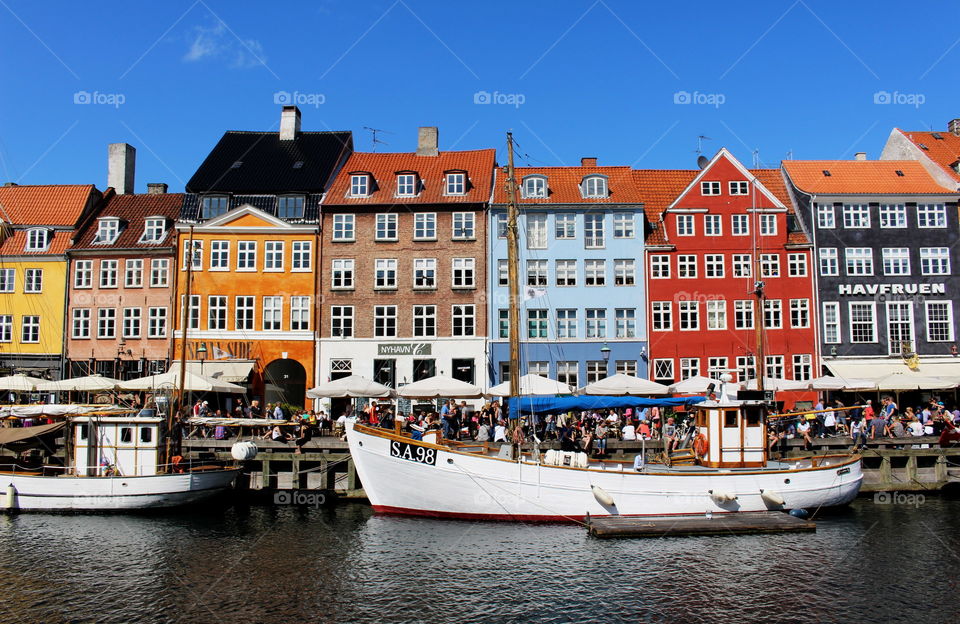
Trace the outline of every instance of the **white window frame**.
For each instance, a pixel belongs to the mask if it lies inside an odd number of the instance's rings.
[[[605,248],[605,221],[604,214],[600,213],[588,213],[584,215],[584,248],[589,249],[600,249]]]
[[[555,328],[557,339],[576,339],[578,336],[578,310],[574,308],[563,308],[555,310],[556,324]]]
[[[925,276],[932,275],[951,275],[951,260],[949,247],[920,247],[921,274]]]
[[[93,260],[76,260],[74,264],[74,274],[73,287],[76,289],[87,289],[92,288]],[[12,289],[7,292],[14,292]]]
[[[332,337],[341,338],[350,338],[354,336],[354,306],[350,305],[333,305],[331,308],[331,320],[330,331]]]
[[[444,194],[450,196],[461,196],[466,194],[467,190],[467,174],[464,172],[449,172],[445,174]]]
[[[732,254],[732,276],[735,278],[752,278],[752,266],[753,262],[750,254]]]
[[[91,243],[104,245],[113,244],[119,236],[120,232],[120,219],[111,217],[109,218],[102,218],[98,219],[98,225],[97,232]]]
[[[111,289],[118,288],[119,284],[119,261],[116,259],[100,259],[99,279],[98,283],[100,289]]]
[[[671,256],[666,254],[654,254],[649,256],[650,260],[651,279],[671,279]]]
[[[825,204],[816,203],[817,225],[817,229],[836,229],[836,211],[833,203]]]
[[[628,287],[636,285],[636,259],[628,258],[626,259],[614,259],[614,286],[619,286]]]
[[[124,260],[124,288],[139,288],[143,287],[143,259],[133,259],[129,258]]]
[[[783,311],[782,300],[778,299],[765,299],[763,308],[764,316],[764,329],[768,330],[775,329],[783,329]]]
[[[476,222],[475,213],[471,212],[454,212],[452,215],[452,229],[451,236],[452,240],[457,240],[468,241],[476,239]]]
[[[802,299],[790,299],[789,303],[790,307],[790,325],[792,329],[803,328],[809,328],[811,321],[811,307],[809,299],[804,298]]]
[[[292,249],[291,262],[291,272],[312,272],[312,253],[313,249],[312,245],[313,241],[307,240],[295,240],[291,242]]]
[[[352,258],[336,258],[331,260],[331,290],[353,290],[355,287],[355,260]]]
[[[142,334],[142,307],[124,307],[123,312],[122,338],[130,338],[139,339]]]
[[[601,287],[606,286],[606,263],[605,259],[596,259],[593,258],[584,260],[584,286],[589,287]]]
[[[574,259],[559,259],[555,261],[555,285],[558,287],[575,287],[578,283],[578,262]]]
[[[147,338],[167,338],[167,329],[168,307],[148,307]]]
[[[953,302],[949,300],[925,300],[925,328],[927,341],[932,343],[953,342],[955,333],[954,328]],[[934,333],[931,329],[933,323],[946,324],[947,334],[945,338],[935,338]],[[931,320],[932,315],[930,309],[935,306],[939,307],[943,305],[946,312],[946,318],[943,320]]]
[[[235,296],[234,303],[234,326],[237,331],[250,331],[255,329],[256,325],[256,296],[243,295],[241,296]]]
[[[141,243],[157,243],[162,242],[165,237],[167,229],[166,226],[166,218],[162,217],[152,217],[145,219],[144,230],[138,242]]]
[[[673,330],[672,316],[672,301],[653,301],[651,304],[651,331],[665,332]]]
[[[805,253],[788,253],[788,277],[808,277],[808,270],[807,257]]]
[[[224,295],[208,295],[207,312],[208,310],[207,321],[207,330],[226,330],[228,327],[228,297]]]
[[[116,323],[117,317],[116,312],[116,308],[97,308],[97,339],[109,339],[116,338]]]
[[[40,315],[25,315],[21,317],[21,331],[20,342],[26,344],[40,343],[41,319]]]
[[[677,256],[677,275],[678,279],[695,279],[698,277],[697,256],[696,254],[682,254]]]
[[[848,329],[850,337],[850,342],[856,344],[874,344],[878,342],[877,317],[876,302],[870,302],[860,301],[856,302],[852,301],[848,303]],[[871,317],[870,322],[872,335],[870,340],[857,339],[856,333],[854,330],[854,308],[861,308],[870,311]],[[858,321],[858,325],[864,323],[864,321]]]
[[[574,240],[577,235],[577,215],[573,213],[559,213],[555,215],[555,240]]]
[[[706,308],[707,330],[727,330],[726,300],[721,300],[711,299],[706,301]]]
[[[723,231],[722,222],[723,224],[722,215],[716,214],[704,214],[704,236],[722,236]]]
[[[275,295],[267,295],[262,297],[262,331],[282,331],[283,327],[283,297]]]
[[[735,214],[731,216],[731,234],[734,236],[750,236],[750,222],[749,215],[743,214]]]
[[[692,300],[677,301],[678,307],[678,327],[679,331],[699,331],[700,327],[699,301]]]
[[[844,204],[842,209],[843,211],[843,225],[844,229],[869,229],[871,226],[870,204]]]
[[[748,181],[728,181],[728,187],[729,195],[734,196],[745,196],[750,194],[750,187]]]
[[[413,288],[416,290],[436,290],[438,281],[437,278],[437,258],[415,258],[413,261]]]
[[[818,252],[819,260],[819,274],[822,276],[839,276],[839,259],[838,248],[831,248],[821,247]]]
[[[91,308],[73,308],[71,315],[71,339],[89,339],[91,336],[90,330],[91,316]]]
[[[264,241],[264,265],[263,272],[284,272],[285,268],[285,241],[269,240]]]
[[[584,178],[581,187],[583,198],[605,198],[609,195],[607,177],[600,175],[589,175]]]
[[[888,276],[907,276],[911,275],[910,257],[910,248],[906,247],[885,247],[881,249],[882,255],[881,263],[883,275]]]
[[[374,337],[379,338],[393,338],[397,336],[397,305],[376,305],[374,308]]]
[[[778,253],[766,253],[760,255],[760,263],[761,279],[777,278],[781,277],[780,256]]]
[[[842,339],[842,326],[840,314],[840,302],[822,302],[823,334],[823,339],[825,344],[840,344]]]
[[[606,308],[585,308],[585,337],[588,339],[594,339],[607,338],[607,312]]]
[[[721,181],[701,181],[700,186],[701,196],[717,196],[721,195]]]
[[[258,241],[246,241],[242,240],[237,242],[237,272],[256,272],[258,269]]]
[[[725,261],[724,254],[705,254],[704,258],[705,266],[705,273],[704,277],[708,279],[721,279],[725,277]]]
[[[660,358],[652,360],[652,367],[655,381],[668,381],[672,382],[676,380],[674,372],[674,360],[666,358]]]
[[[371,176],[368,174],[351,174],[350,189],[350,197],[367,197],[370,195],[371,185]]]
[[[210,271],[229,271],[230,267],[230,240],[212,240],[210,247]]]
[[[523,178],[522,187],[522,197],[531,199],[536,198],[544,198],[548,197],[548,193],[547,178],[540,175],[528,175]]]
[[[453,304],[451,307],[451,335],[454,337],[472,337],[476,335],[476,308],[474,304]]]
[[[847,247],[845,250],[845,268],[847,276],[874,276],[873,248],[868,247]]]
[[[24,293],[33,294],[43,293],[43,268],[26,268],[24,271]],[[9,293],[13,291],[5,291]]]
[[[637,312],[635,308],[616,308],[614,316],[615,332],[615,338],[622,339],[637,338]]]
[[[332,242],[354,242],[356,238],[355,214],[333,214]]]
[[[383,241],[394,242],[398,240],[398,236],[399,226],[397,213],[377,213],[375,216],[375,241]]]
[[[169,286],[170,258],[151,259],[150,288],[165,288]]]
[[[419,212],[414,214],[414,230],[413,241],[437,241],[437,213],[433,212]]]
[[[737,330],[753,330],[755,327],[755,304],[754,300],[734,300],[734,328]]]
[[[880,229],[902,229],[907,227],[907,213],[905,204],[880,204],[879,211]]]
[[[418,188],[419,186],[416,173],[401,173],[396,175],[396,197],[414,197],[418,195]]]
[[[917,228],[924,229],[947,228],[947,218],[946,205],[941,203],[927,204],[922,204],[918,203],[916,207],[917,217]]]
[[[398,263],[397,259],[391,258],[376,258],[374,265],[374,290],[396,290],[398,287]],[[382,278],[379,276],[382,272]]]
[[[778,214],[760,214],[759,217],[760,222],[759,229],[760,236],[776,236],[778,233]]]
[[[676,214],[676,230],[677,236],[688,237],[696,236],[695,215],[691,214]]]
[[[613,218],[614,239],[631,239],[635,238],[635,221],[634,214],[630,212],[614,212]]]
[[[49,247],[53,237],[51,231],[45,228],[32,228],[27,231],[27,242],[25,247],[25,251],[30,252],[39,252],[46,251]]]
[[[457,289],[472,289],[476,287],[476,258],[453,258],[451,264],[451,280],[452,288]]]
[[[437,336],[437,306],[429,304],[418,304],[412,306],[411,314],[412,332],[412,336],[416,338]]]

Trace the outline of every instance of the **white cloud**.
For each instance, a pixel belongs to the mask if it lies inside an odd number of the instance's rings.
[[[189,48],[182,58],[183,62],[197,62],[203,60],[220,60],[235,68],[249,68],[267,64],[262,45],[256,39],[240,39],[229,29],[219,21],[211,27],[201,26],[195,26],[191,33],[189,41]]]

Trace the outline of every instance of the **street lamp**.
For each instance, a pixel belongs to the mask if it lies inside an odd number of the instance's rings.
[[[600,350],[605,364],[605,368],[606,370],[611,354],[611,350],[605,341]],[[607,370],[607,375],[609,372]]]
[[[205,342],[201,342],[197,348],[196,353],[200,361],[200,375],[203,376],[203,365],[207,352]]]

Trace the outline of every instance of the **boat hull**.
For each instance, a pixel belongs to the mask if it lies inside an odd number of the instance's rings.
[[[229,488],[240,472],[239,468],[147,476],[117,477],[41,476],[9,474],[0,474],[0,509],[10,511],[128,511],[174,507],[199,502]]]
[[[360,427],[351,422],[347,428],[347,438],[358,475],[375,512],[461,519],[528,521],[581,521],[587,516],[653,516],[820,508],[847,504],[856,497],[863,479],[859,456],[820,458],[816,467],[798,461],[796,468],[780,470],[664,470],[659,473],[653,465],[643,472],[634,471],[631,464],[606,468],[572,468],[517,461],[458,451]],[[771,492],[784,500],[782,506],[769,502]],[[612,505],[600,501],[612,498]],[[767,501],[761,494],[768,491]]]

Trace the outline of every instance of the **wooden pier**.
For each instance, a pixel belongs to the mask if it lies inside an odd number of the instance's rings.
[[[817,527],[814,522],[801,519],[782,512],[753,512],[713,514],[711,518],[705,515],[687,516],[661,516],[639,517],[608,516],[588,519],[587,527],[591,536],[602,539],[737,535],[782,533],[815,532]]]
[[[256,459],[248,463],[247,477],[240,487],[255,490],[290,489],[325,490],[346,498],[365,498],[345,441],[333,436],[317,436],[305,445],[301,456],[294,453],[294,445],[259,439],[254,440],[260,451]],[[910,438],[869,440],[867,448],[862,451],[864,472],[863,495],[884,491],[938,491],[948,486],[960,488],[960,447],[941,449],[935,436]],[[183,455],[192,460],[212,459],[231,460],[230,450],[236,439],[221,440],[194,438],[183,441]],[[638,442],[610,440],[608,444],[608,459],[615,463],[631,464],[635,455],[645,449],[650,460],[663,448],[659,441]],[[852,447],[849,436],[815,439],[812,454],[830,454],[849,452]],[[803,450],[801,440],[787,440],[785,454],[787,458],[811,454]],[[559,447],[555,440],[541,443],[541,451]]]

